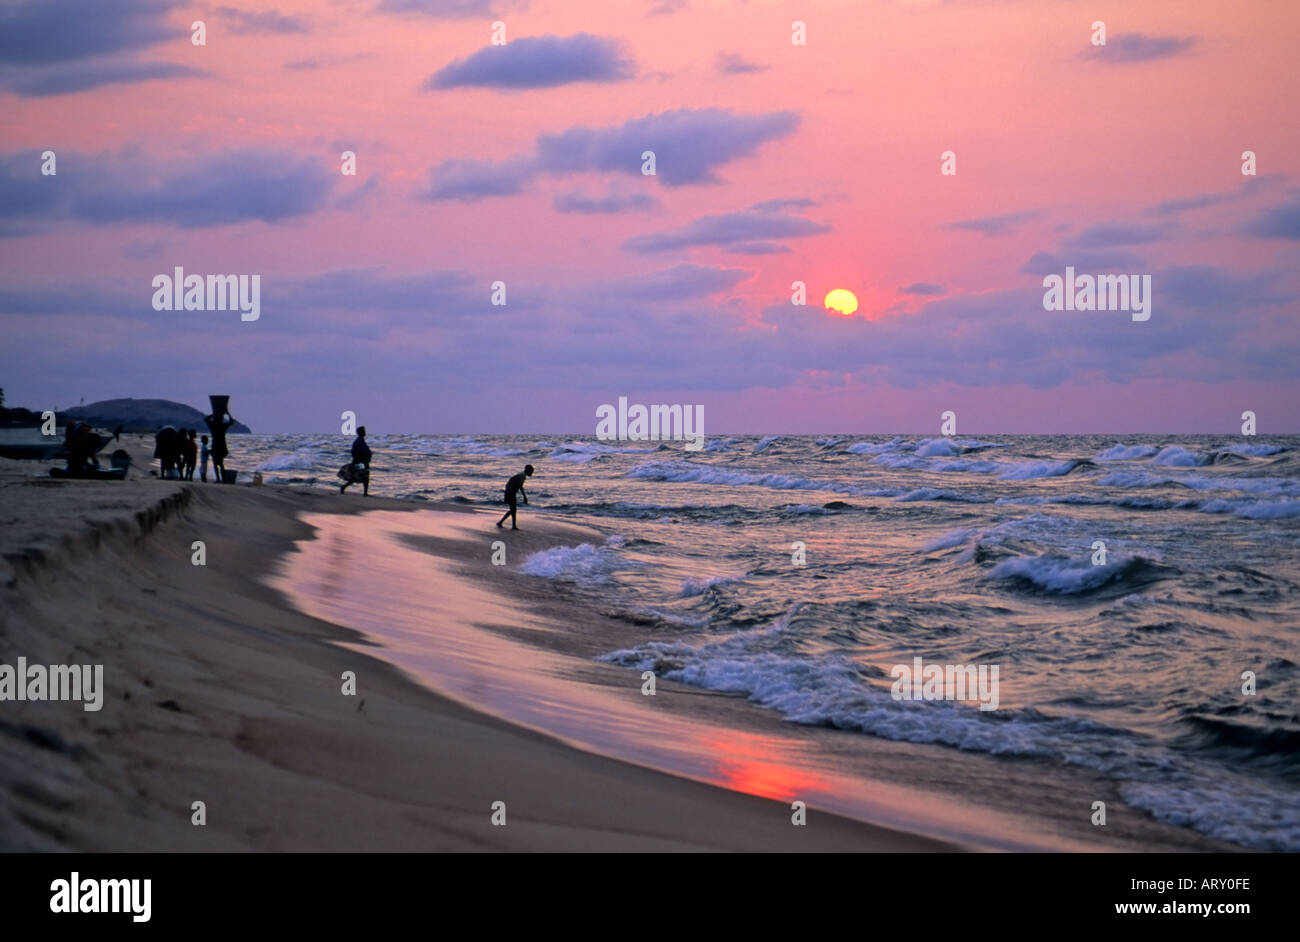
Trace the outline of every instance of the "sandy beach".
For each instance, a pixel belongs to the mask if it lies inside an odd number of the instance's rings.
[[[79,703],[6,702],[0,715],[0,835],[4,850],[134,851],[357,850],[658,850],[919,851],[955,849],[938,841],[813,811],[806,827],[792,827],[788,804],[694,782],[574,749],[556,740],[466,708],[415,683],[400,670],[363,653],[365,641],[358,633],[295,611],[265,580],[295,543],[311,536],[304,514],[356,514],[363,509],[419,513],[431,505],[281,487],[221,487],[149,479],[144,439],[126,442],[138,461],[127,483],[56,482],[36,477],[33,463],[4,462],[0,475],[4,662],[104,664],[104,709],[87,713]],[[525,538],[538,549],[565,535],[534,524]],[[358,696],[342,696],[340,677],[348,669],[358,674]],[[492,802],[508,797],[506,827],[490,823]],[[207,566],[191,565],[192,542],[205,542]],[[206,825],[191,824],[195,801],[205,802]]]

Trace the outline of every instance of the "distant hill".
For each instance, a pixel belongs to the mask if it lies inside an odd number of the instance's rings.
[[[65,414],[70,418],[83,420],[102,428],[113,429],[121,424],[127,432],[153,432],[164,425],[171,425],[177,428],[193,428],[200,432],[207,431],[203,421],[205,413],[184,404],[162,399],[143,399],[121,398],[107,400],[67,409]],[[252,431],[242,423],[236,422],[229,431],[235,434],[246,434]]]
[[[0,407],[0,428],[15,428],[37,430],[42,423],[42,412],[30,410],[23,408],[8,408]],[[66,427],[66,414],[61,412],[56,412],[56,423],[58,427]]]

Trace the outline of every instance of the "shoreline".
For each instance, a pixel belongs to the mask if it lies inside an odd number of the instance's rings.
[[[100,712],[84,712],[80,703],[0,703],[0,833],[6,850],[138,851],[355,850],[641,850],[944,851],[955,845],[812,810],[806,827],[792,827],[787,804],[708,785],[572,748],[555,738],[497,719],[427,689],[365,650],[371,644],[357,632],[297,612],[261,580],[296,543],[313,535],[300,514],[460,509],[373,497],[331,500],[331,493],[286,487],[217,487],[142,479],[138,464],[129,482],[52,482],[31,476],[33,463],[7,462],[0,470],[0,495],[16,515],[6,528],[1,631],[7,661],[21,653],[31,662],[105,664],[105,705]],[[348,669],[358,672],[358,696],[342,697],[339,677]],[[491,825],[492,802],[507,801],[507,827]],[[204,541],[208,565],[191,565],[192,541]],[[191,823],[195,801],[204,801],[205,826]]]
[[[566,583],[524,575],[514,569],[526,555],[551,547],[604,542],[600,531],[535,513],[517,535],[492,528],[493,512],[426,505],[420,518],[375,512],[362,528],[354,520],[318,520],[318,540],[300,549],[281,577],[297,608],[360,629],[385,648],[382,658],[400,665],[424,684],[481,710],[560,739],[584,750],[742,793],[806,800],[808,809],[935,839],[966,850],[1077,852],[1145,851],[1241,851],[1238,847],[1151,819],[1146,813],[1125,806],[1114,783],[1081,769],[1061,770],[1039,761],[988,756],[938,745],[891,741],[826,727],[795,724],[739,695],[658,679],[658,696],[642,697],[639,673],[596,659],[605,651],[646,640],[646,626],[629,622]],[[450,594],[461,597],[476,630],[432,633],[426,623],[445,624]],[[1068,807],[1102,797],[1112,809],[1112,820],[1103,833]],[[508,565],[492,566],[490,547],[499,539],[507,542]],[[331,591],[321,592],[322,573],[330,573]],[[454,594],[439,581],[451,574]],[[503,596],[514,604],[504,608],[494,601]],[[336,569],[333,559],[352,561]]]

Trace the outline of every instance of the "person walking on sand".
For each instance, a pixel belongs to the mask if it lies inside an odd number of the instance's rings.
[[[209,459],[210,458],[209,439],[207,435],[201,436],[200,456],[201,464],[200,468],[201,480],[206,483]]]
[[[512,530],[518,530],[517,523],[517,510],[516,495],[522,496],[525,506],[528,502],[524,486],[526,479],[534,473],[534,467],[530,464],[525,466],[524,471],[509,478],[505,487],[505,501],[510,508],[496,524],[499,529],[507,517],[511,519],[512,525]]]
[[[368,497],[368,491],[372,453],[365,440],[366,434],[366,427],[362,426],[357,429],[357,437],[354,441],[351,448],[352,464],[349,469],[348,476],[340,488],[340,494],[345,493],[347,487],[354,483],[361,482],[363,486],[363,495]]]

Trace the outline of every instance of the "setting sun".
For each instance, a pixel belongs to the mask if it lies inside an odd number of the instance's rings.
[[[856,296],[851,292],[845,289],[834,289],[826,295],[824,305],[826,309],[835,311],[840,314],[845,316],[853,314],[858,308],[858,302]]]

